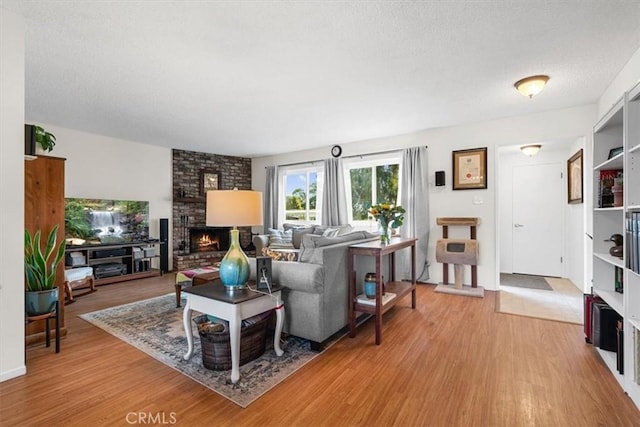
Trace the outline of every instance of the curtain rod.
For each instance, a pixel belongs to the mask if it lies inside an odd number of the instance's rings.
[[[394,153],[402,151],[402,149],[398,149],[394,150],[388,150],[379,152],[363,154],[344,156],[341,158],[346,159],[357,158],[359,157],[377,155],[385,154]],[[305,164],[309,164],[313,165],[315,163],[324,161],[324,159],[320,159],[316,160],[291,163],[279,165],[275,165],[278,167],[285,167],[301,165]],[[424,147],[428,150],[428,145]],[[265,165],[265,170],[267,167]]]

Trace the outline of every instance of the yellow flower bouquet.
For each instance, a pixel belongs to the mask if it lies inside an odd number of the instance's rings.
[[[382,203],[371,206],[368,212],[373,218],[379,222],[381,229],[381,239],[382,243],[388,243],[390,236],[390,228],[398,228],[403,224],[405,209],[401,206],[396,206],[386,203]]]

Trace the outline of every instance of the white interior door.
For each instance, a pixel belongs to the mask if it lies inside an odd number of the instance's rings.
[[[513,173],[513,273],[562,277],[563,207],[563,193],[562,164],[558,163],[514,166]]]

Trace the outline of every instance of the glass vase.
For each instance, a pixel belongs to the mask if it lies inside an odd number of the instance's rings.
[[[390,240],[391,234],[391,230],[388,225],[389,224],[382,224],[381,222],[380,227],[380,238],[381,244],[388,244]]]

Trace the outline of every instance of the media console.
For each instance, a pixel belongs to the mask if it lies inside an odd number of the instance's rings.
[[[155,267],[154,259],[159,259],[160,255],[159,246],[164,243],[158,240],[149,240],[128,243],[112,244],[78,245],[69,245],[66,250],[65,265],[67,269],[90,266],[94,269],[95,284],[100,285],[155,276],[159,276],[163,273],[160,269]]]

